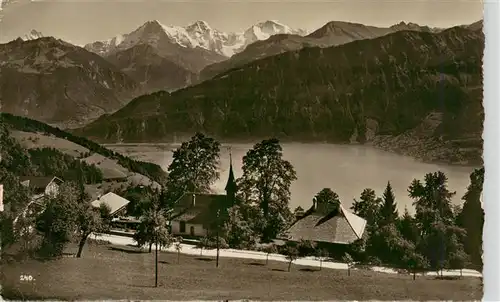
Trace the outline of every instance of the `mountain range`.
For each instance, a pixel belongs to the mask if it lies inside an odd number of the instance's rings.
[[[276,21],[268,21],[257,23],[241,33],[224,32],[211,28],[206,21],[197,21],[185,27],[175,26],[166,26],[155,20],[146,22],[146,23],[131,33],[119,35],[105,41],[99,41],[85,45],[86,49],[104,56],[119,50],[127,49],[141,43],[154,44],[161,40],[167,40],[171,43],[176,44],[184,48],[193,49],[199,48],[214,52],[225,57],[229,57],[243,50],[248,45],[259,40],[264,40],[273,35],[280,34],[294,34],[303,35],[307,31],[300,29],[295,30],[289,27]]]
[[[203,131],[224,140],[253,140],[261,137],[276,136],[286,140],[303,141],[325,141],[335,143],[372,143],[384,148],[429,160],[476,163],[481,161],[482,139],[482,55],[485,38],[480,29],[473,30],[465,26],[439,31],[400,31],[372,39],[359,40],[333,47],[308,47],[257,60],[217,76],[200,84],[169,93],[160,92],[138,97],[116,113],[104,116],[74,132],[101,141],[147,142],[171,140],[175,137],[187,136],[197,131]]]
[[[20,38],[5,44],[0,44],[0,108],[2,112],[6,112],[56,124],[79,124],[120,108],[140,90],[139,85],[115,66],[101,57],[84,49],[51,37],[43,37],[38,39],[24,41]]]
[[[203,69],[200,74],[200,80],[205,80],[232,68],[238,67],[255,60],[289,51],[297,50],[306,47],[327,47],[339,45],[351,42],[356,40],[371,39],[391,33],[404,30],[431,32],[438,32],[440,29],[431,28],[413,23],[400,22],[400,23],[386,28],[348,22],[332,21],[308,35],[304,36],[293,34],[278,34],[250,45],[241,52],[234,55],[229,59],[224,61],[212,64]]]
[[[456,162],[477,162],[481,160],[482,96],[481,58],[484,45],[482,21],[449,29],[438,29],[404,22],[385,28],[345,22],[333,21],[310,33],[290,28],[275,21],[261,22],[238,34],[222,32],[211,28],[206,22],[198,21],[186,27],[165,26],[157,21],[149,21],[130,33],[79,47],[33,30],[25,36],[0,46],[0,110],[63,127],[81,127],[74,132],[102,141],[140,142],[155,140],[168,140],[189,135],[196,131],[203,131],[225,140],[252,140],[271,135],[290,140],[308,140],[341,143],[357,142],[373,144],[382,148],[430,160],[442,160]]]

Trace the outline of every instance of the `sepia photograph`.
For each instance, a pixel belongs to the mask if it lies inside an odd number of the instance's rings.
[[[0,0],[0,301],[79,300],[266,301],[401,300],[481,300],[483,296],[483,187],[485,171],[483,159],[483,55],[485,48],[482,1],[434,0],[412,1],[368,0],[297,1],[161,0]]]

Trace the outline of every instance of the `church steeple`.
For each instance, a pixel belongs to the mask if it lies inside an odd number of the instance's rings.
[[[227,182],[225,189],[226,193],[226,195],[234,201],[235,196],[237,189],[236,181],[234,175],[232,163],[232,157],[231,150],[229,147],[230,163],[229,174]]]

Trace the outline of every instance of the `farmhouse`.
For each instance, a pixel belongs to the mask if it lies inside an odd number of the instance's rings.
[[[287,232],[286,240],[297,242],[301,240],[307,240],[316,242],[318,246],[329,250],[333,253],[338,252],[340,255],[349,250],[349,245],[362,238],[365,232],[366,224],[366,220],[350,212],[340,203],[320,203],[313,201],[312,207],[293,223]]]
[[[231,162],[230,166],[228,180],[225,188],[226,194],[219,195],[217,194],[207,194],[185,193],[178,201],[174,209],[171,219],[171,231],[173,235],[177,235],[185,237],[201,237],[206,235],[216,228],[218,216],[236,203],[235,195],[237,187]]]
[[[126,213],[126,207],[130,201],[112,192],[110,192],[98,197],[97,196],[97,200],[92,201],[92,206],[97,208],[100,207],[101,203],[108,205],[110,209],[110,213],[113,218],[116,218],[120,216],[124,216]]]
[[[59,187],[64,181],[56,176],[50,177],[22,176],[24,177],[20,177],[21,184],[27,187],[32,190],[35,195],[45,195],[47,196],[52,195],[56,195],[59,191]]]

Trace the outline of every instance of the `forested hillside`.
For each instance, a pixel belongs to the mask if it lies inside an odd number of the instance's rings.
[[[482,58],[484,39],[482,32],[456,27],[438,33],[403,31],[370,40],[362,40],[330,48],[307,48],[262,59],[230,71],[211,80],[171,93],[161,92],[137,98],[116,113],[103,117],[73,133],[101,141],[149,142],[169,140],[178,136],[187,136],[199,130],[223,140],[246,140],[272,136],[295,141],[325,141],[334,143],[369,142],[386,149],[409,154],[423,159],[462,163],[481,163],[483,110],[482,103]]]

